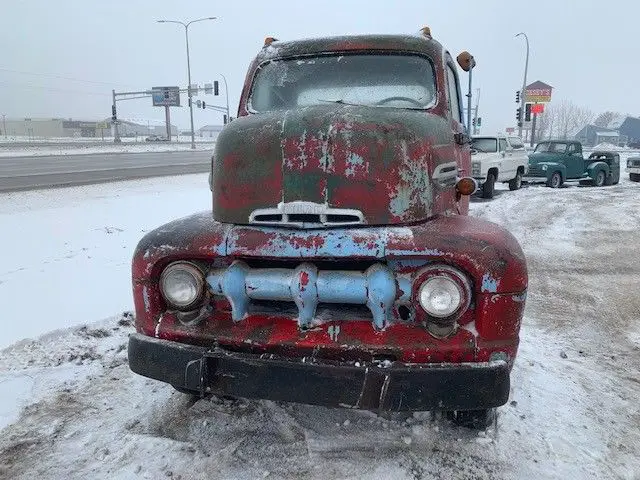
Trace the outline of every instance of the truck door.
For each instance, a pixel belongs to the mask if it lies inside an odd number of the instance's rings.
[[[509,144],[506,138],[499,138],[499,148],[502,159],[500,163],[499,178],[500,181],[506,181],[511,179],[515,176],[514,159],[513,148]]]
[[[581,150],[577,148],[576,144],[569,144],[567,147],[565,164],[567,168],[567,178],[578,178],[582,176],[585,171],[584,161]]]
[[[465,129],[462,118],[463,116],[461,90],[456,68],[451,57],[447,53],[445,66],[446,72],[447,94],[451,127],[453,135],[465,133]],[[469,144],[461,145],[452,142],[454,151],[454,157],[457,162],[460,176],[466,176],[471,175],[471,165],[470,148]],[[467,214],[469,206],[469,196],[462,196],[458,203],[458,207],[461,214]],[[455,197],[455,190],[451,190],[451,194]]]

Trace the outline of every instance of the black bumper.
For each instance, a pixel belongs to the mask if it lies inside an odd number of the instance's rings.
[[[157,339],[135,333],[129,339],[128,354],[130,369],[135,373],[204,395],[210,393],[240,397],[328,406],[388,411],[465,410],[483,409],[501,406],[508,401],[510,382],[510,370],[507,362],[421,365],[393,364],[386,369],[376,365],[358,366],[351,364],[313,362],[233,352],[218,348],[210,349]]]

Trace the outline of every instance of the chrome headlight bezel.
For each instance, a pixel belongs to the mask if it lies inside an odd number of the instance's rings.
[[[423,269],[416,278],[415,289],[415,297],[417,302],[428,320],[441,324],[451,324],[461,317],[468,309],[471,303],[472,295],[472,291],[470,282],[466,275],[457,269],[447,265],[435,265]],[[426,293],[428,288],[437,289],[443,291],[448,289],[455,307],[438,311],[433,304],[429,304]],[[432,297],[431,302],[435,301]]]
[[[187,311],[195,309],[198,305],[202,298],[204,293],[205,279],[203,272],[195,265],[190,262],[182,261],[178,261],[168,265],[161,273],[159,284],[160,293],[169,306],[181,311]],[[176,281],[175,277],[182,274],[182,281],[187,284],[187,289],[191,290],[190,295],[181,297],[175,292],[175,284],[173,287],[168,283],[172,280]]]

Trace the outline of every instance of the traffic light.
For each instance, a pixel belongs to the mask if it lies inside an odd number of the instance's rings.
[[[191,108],[192,106],[192,101],[191,97],[189,97],[188,102],[188,107]]]
[[[525,121],[528,122],[531,120],[531,104],[526,104],[525,107]]]
[[[516,103],[520,103],[520,91],[516,91]]]
[[[223,114],[223,123],[225,126],[228,122],[228,118],[226,114]]]
[[[516,111],[516,119],[517,119],[519,123],[519,127],[522,120],[522,108],[520,107],[518,107]]]
[[[217,96],[219,95],[219,83],[218,81],[214,81],[213,90],[214,88],[214,95]]]
[[[472,124],[475,128],[476,124],[476,118],[473,118],[472,120]]]
[[[206,104],[205,101],[202,101],[202,109],[205,109],[206,108]]]
[[[477,126],[480,127],[481,125],[481,119],[482,121],[481,117],[478,117],[477,120]]]
[[[113,122],[117,121],[117,117],[116,108],[115,104],[113,105],[112,106],[112,120]]]

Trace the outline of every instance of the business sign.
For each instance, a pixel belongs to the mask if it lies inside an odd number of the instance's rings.
[[[552,91],[553,87],[544,83],[540,81],[536,81],[526,87],[525,92],[525,103],[547,103],[551,101]]]
[[[106,129],[110,128],[110,124],[107,122],[99,122],[95,124],[96,129]]]
[[[180,106],[180,90],[178,86],[174,87],[152,87],[152,96],[153,106]]]
[[[540,103],[541,104],[535,104],[531,105],[531,113],[538,114],[540,114],[544,112],[544,104]]]

